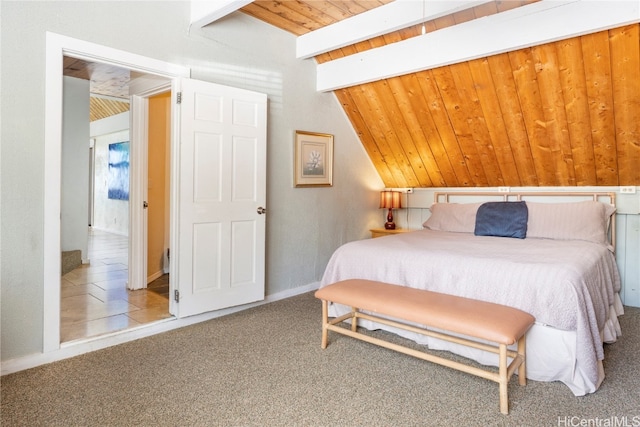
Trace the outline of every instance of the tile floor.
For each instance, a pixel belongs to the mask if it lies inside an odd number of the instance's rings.
[[[81,266],[63,276],[61,286],[61,341],[66,342],[86,338],[137,326],[147,323],[170,317],[168,310],[168,276],[164,276],[151,283],[147,289],[132,291],[126,289],[128,265],[127,237],[95,230],[90,230],[88,253],[90,264]]]

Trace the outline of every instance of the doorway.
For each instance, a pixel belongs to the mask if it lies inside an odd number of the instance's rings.
[[[171,125],[171,93],[169,80],[132,72],[121,67],[64,57],[64,75],[87,80],[91,97],[88,116],[91,121],[91,137],[89,147],[88,233],[83,252],[84,263],[69,272],[63,271],[61,282],[61,342],[77,340],[130,328],[170,317],[169,310],[168,250],[169,246],[169,200]],[[136,150],[140,155],[132,182],[143,182],[135,187],[143,193],[133,199],[143,199],[150,207],[140,221],[131,221],[129,197],[111,197],[112,166],[111,148],[123,145],[129,146],[131,141],[142,149]],[[138,108],[146,110],[137,116],[146,119],[129,121],[129,81],[136,92],[142,86],[148,93],[150,80],[154,88],[160,84],[164,92],[157,95],[139,97]],[[148,235],[142,255],[137,255],[129,247],[130,235]],[[70,108],[65,99],[64,111],[65,122],[74,119],[75,108]],[[144,280],[132,286],[131,276],[144,276]],[[69,152],[67,138],[63,138],[63,152]],[[77,121],[86,121],[86,108],[83,116],[82,108]],[[132,264],[132,257],[145,262],[141,269],[141,263]],[[62,240],[66,243],[65,233],[69,227],[62,227]],[[70,78],[65,76],[65,98]],[[63,194],[70,192],[63,179]],[[66,166],[62,171],[63,177],[70,172]],[[63,216],[67,207],[63,202]],[[86,87],[81,83],[80,92]],[[131,122],[136,129],[129,129]],[[139,78],[143,83],[134,83]]]
[[[266,173],[266,141],[267,95],[261,93],[189,79],[190,70],[186,67],[47,32],[45,78],[44,254],[43,354],[60,351],[60,303],[61,157],[63,56],[71,56],[93,62],[108,63],[170,81],[171,101],[177,114],[172,114],[171,172],[170,235],[171,251],[178,255],[168,258],[171,272],[169,311],[179,319],[264,299]],[[130,147],[132,178],[130,184],[130,220],[132,224],[143,224],[146,181],[142,172],[145,146],[134,142]],[[140,272],[146,269],[146,236],[144,227],[132,227],[129,241],[129,288],[135,289],[148,278]],[[171,325],[164,323],[120,334],[114,334],[76,346],[64,354],[83,348],[111,345],[170,329]],[[158,81],[149,83],[150,89],[132,92],[132,124],[144,119],[147,97],[158,93]],[[145,126],[132,125],[131,141],[143,141],[137,133],[146,132]],[[208,207],[225,216],[201,218],[201,207]]]
[[[165,281],[167,298],[170,268],[170,166],[171,156],[171,92],[167,91],[148,97],[148,108],[147,187],[147,193],[145,199],[147,203],[146,218],[147,229],[146,274],[148,284],[154,283],[156,287]]]
[[[188,68],[137,55],[100,45],[48,32],[46,36],[45,87],[45,124],[44,207],[44,267],[43,272],[44,292],[42,349],[44,354],[61,350],[60,322],[61,318],[61,182],[62,171],[61,154],[62,149],[63,85],[63,57],[69,56],[90,62],[105,63],[122,67],[138,73],[160,77],[172,87],[176,78],[188,77],[190,73]],[[138,190],[132,191],[130,201],[131,206],[142,206],[142,200]],[[130,244],[128,249],[133,255],[142,245],[140,240],[135,247]],[[131,151],[132,160],[141,156]],[[175,310],[171,301],[169,307],[170,312]],[[82,222],[86,224],[86,211]],[[139,187],[141,183],[131,182]],[[109,339],[101,345],[108,345]],[[137,216],[132,221],[140,220]]]

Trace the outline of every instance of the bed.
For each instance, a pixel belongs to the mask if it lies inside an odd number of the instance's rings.
[[[332,256],[325,270],[320,287],[342,280],[357,278],[374,280],[502,304],[526,311],[536,317],[536,322],[527,334],[527,378],[539,381],[562,381],[576,397],[597,391],[604,378],[604,343],[614,343],[621,332],[617,317],[624,312],[619,295],[620,278],[614,255],[615,217],[615,194],[605,193],[503,193],[436,193],[430,216],[423,224],[424,228],[413,232],[351,242],[340,246]],[[447,350],[487,365],[496,365],[497,361],[492,354],[370,322],[360,324],[368,329],[384,329],[437,350]],[[473,200],[483,196],[489,200],[469,203],[451,203],[451,194],[460,199],[468,195]],[[346,313],[350,308],[332,303],[329,314],[336,317]],[[561,197],[559,204],[547,202],[553,196]],[[566,201],[575,196],[577,201]]]

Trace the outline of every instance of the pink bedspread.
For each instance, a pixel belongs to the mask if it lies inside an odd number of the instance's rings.
[[[604,358],[602,341],[600,333],[609,315],[609,309],[615,302],[614,296],[620,289],[620,279],[614,255],[604,246],[584,241],[566,241],[528,238],[522,239],[475,236],[471,234],[423,230],[415,232],[351,242],[338,248],[328,263],[320,287],[340,280],[355,278],[375,280],[472,298],[516,307],[532,314],[538,323],[564,330],[576,331],[578,363],[594,383],[598,383],[598,361]]]

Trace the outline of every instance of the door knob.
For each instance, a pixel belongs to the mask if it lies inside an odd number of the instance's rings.
[[[148,203],[147,201],[143,201],[143,207],[144,209],[148,208]]]
[[[262,214],[266,214],[266,208],[260,207],[257,208],[257,213],[261,215]]]

